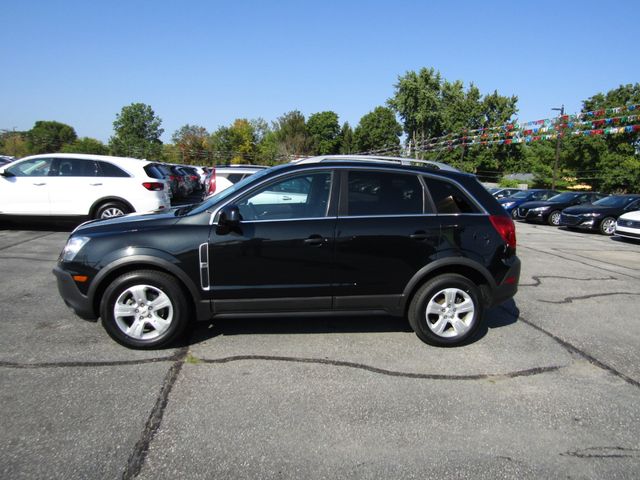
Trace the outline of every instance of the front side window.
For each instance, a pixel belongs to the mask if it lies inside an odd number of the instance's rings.
[[[297,219],[326,217],[331,187],[331,174],[327,172],[294,176],[275,182],[263,187],[237,202],[243,221]]]
[[[423,191],[420,181],[416,175],[371,171],[349,171],[347,208],[348,216],[406,215],[417,214],[423,214]]]
[[[15,176],[29,176],[31,177],[48,176],[51,168],[52,159],[48,158],[38,158],[24,161],[12,166],[5,171]]]

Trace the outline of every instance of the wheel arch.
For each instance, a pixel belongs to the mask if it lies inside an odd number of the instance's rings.
[[[107,203],[114,202],[118,202],[124,204],[132,212],[136,211],[132,204],[126,200],[120,197],[114,196],[107,196],[96,200],[92,205],[89,210],[88,216],[91,218],[94,218],[95,214],[99,208],[103,205]]]
[[[409,307],[416,293],[421,286],[428,281],[440,275],[452,273],[462,275],[477,284],[480,290],[484,305],[487,306],[491,303],[496,287],[496,283],[491,274],[484,266],[472,260],[465,258],[453,258],[437,260],[419,270],[411,279],[408,283],[403,292],[401,309],[406,315]]]
[[[140,270],[152,270],[168,274],[175,278],[186,297],[190,309],[199,318],[204,314],[200,310],[201,305],[200,302],[201,296],[196,285],[191,280],[185,272],[169,261],[155,256],[141,255],[135,255],[117,260],[102,268],[96,276],[89,289],[88,296],[91,300],[92,307],[97,316],[99,316],[101,300],[105,291],[108,287],[117,277],[130,272]]]

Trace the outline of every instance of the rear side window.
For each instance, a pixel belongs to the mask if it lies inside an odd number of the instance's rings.
[[[98,161],[99,170],[98,171],[98,176],[105,177],[130,177],[125,171],[114,165],[108,162]]]
[[[353,216],[386,215],[396,215],[419,214],[423,213],[423,191],[420,181],[416,175],[368,171],[350,171],[348,185],[348,215]]]
[[[451,183],[427,177],[424,178],[438,214],[480,213],[478,209],[457,186]]]
[[[245,176],[245,174],[237,173],[233,173],[226,176],[226,177],[230,182],[235,184],[236,183],[243,179]]]
[[[151,178],[159,179],[163,179],[164,177],[162,170],[159,165],[149,164],[144,167],[144,169],[145,173]]]

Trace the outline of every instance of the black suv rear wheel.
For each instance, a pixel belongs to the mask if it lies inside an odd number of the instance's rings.
[[[445,274],[434,278],[423,285],[416,293],[411,303],[408,313],[408,319],[411,326],[419,338],[429,344],[446,347],[458,345],[471,337],[480,325],[483,315],[483,308],[479,288],[471,281],[462,275],[454,274]]]
[[[119,343],[128,347],[140,349],[161,347],[174,342],[183,332],[187,323],[187,315],[188,309],[183,291],[173,277],[162,272],[141,270],[127,273],[119,277],[109,285],[102,298],[100,311],[103,325],[108,334]]]

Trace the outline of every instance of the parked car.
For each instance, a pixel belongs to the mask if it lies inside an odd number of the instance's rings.
[[[0,168],[0,214],[23,216],[80,216],[92,218],[108,218],[134,212],[144,212],[169,208],[170,204],[167,185],[162,179],[155,178],[148,161],[139,159],[81,154],[67,154],[57,153],[26,157]]]
[[[3,166],[8,164],[14,161],[15,159],[15,158],[10,156],[6,156],[2,155],[1,157],[0,155],[0,166]]]
[[[640,211],[636,211],[622,214],[617,220],[614,235],[617,237],[622,237],[635,240],[640,240]]]
[[[178,165],[170,164],[165,164],[171,173],[170,176],[171,181],[175,181],[177,184],[177,194],[173,197],[177,199],[187,197],[191,193],[191,189],[190,184],[187,179],[187,175],[186,172],[182,171]]]
[[[544,201],[560,193],[560,192],[554,190],[538,189],[530,189],[528,190],[524,190],[511,196],[500,199],[499,202],[503,207],[514,219],[517,218],[517,213],[516,209],[525,202],[534,201]]]
[[[172,209],[166,212],[86,223],[72,232],[54,270],[62,298],[80,316],[91,320],[101,316],[104,328],[115,341],[132,348],[155,348],[175,341],[191,319],[206,320],[238,315],[327,314],[405,314],[419,338],[434,345],[451,346],[467,341],[482,323],[485,309],[511,298],[517,291],[520,269],[513,221],[473,175],[434,168],[428,161],[419,166],[405,166],[402,159],[381,161],[375,158],[328,156],[261,170],[199,204]],[[264,193],[286,190],[296,184],[296,202],[263,203]]]
[[[264,166],[250,165],[227,165],[213,168],[205,178],[204,187],[204,197],[206,198],[220,192],[247,177],[268,167]]]
[[[513,195],[524,190],[520,188],[509,188],[493,187],[488,189],[491,194],[497,199],[505,198]]]
[[[572,206],[591,203],[606,197],[607,195],[595,192],[565,192],[554,196],[545,201],[536,201],[526,202],[520,205],[516,210],[516,218],[531,222],[540,222],[555,226],[559,226],[561,211],[566,208]]]
[[[610,235],[614,234],[616,220],[621,215],[625,213],[640,210],[640,195],[613,195],[597,201],[590,205],[585,205],[570,207],[563,210],[560,219],[560,225],[573,229],[573,228],[599,231],[603,234]]]

